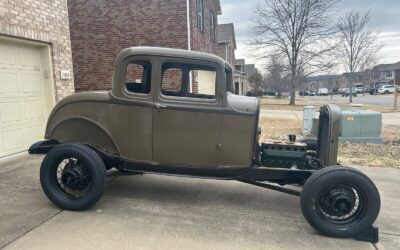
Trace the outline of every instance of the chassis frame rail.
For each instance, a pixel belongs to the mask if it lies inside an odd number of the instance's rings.
[[[301,191],[296,190],[283,187],[268,183],[259,182],[251,180],[240,180],[240,182],[256,186],[272,190],[300,197]]]

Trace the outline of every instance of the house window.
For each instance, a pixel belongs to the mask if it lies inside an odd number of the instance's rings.
[[[216,95],[217,72],[215,68],[207,66],[194,65],[182,64],[170,64],[168,63],[163,65],[163,72],[161,93],[166,96],[186,97],[195,98],[211,99],[215,99]]]
[[[203,33],[204,29],[204,0],[197,0],[197,26]]]
[[[392,71],[390,70],[389,70],[385,71],[386,78],[387,77],[392,77]]]
[[[212,41],[215,42],[216,40],[216,17],[213,11],[210,11],[210,36]]]
[[[125,79],[125,83],[126,91],[133,93],[147,94],[150,92],[151,88],[151,65],[149,62],[143,61],[133,61],[128,64],[126,70]]]

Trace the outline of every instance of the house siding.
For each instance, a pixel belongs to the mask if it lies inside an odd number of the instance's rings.
[[[61,80],[60,70],[70,70],[71,74],[73,73],[69,25],[68,17],[67,0],[57,0],[53,1],[43,0],[21,0],[17,1],[0,1],[0,35],[36,41],[46,43],[51,45],[53,67],[55,83],[55,96],[58,101],[74,92],[74,84],[73,80]]]
[[[231,40],[228,45],[223,44],[219,44],[218,48],[217,46],[216,54],[225,60],[234,68],[236,59],[235,56],[235,50],[233,46],[231,46],[232,42]]]

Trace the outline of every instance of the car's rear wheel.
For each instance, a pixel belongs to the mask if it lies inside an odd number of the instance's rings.
[[[305,184],[301,194],[301,208],[304,216],[311,226],[321,233],[329,236],[338,237],[355,237],[361,234],[370,228],[378,216],[380,208],[380,198],[378,190],[372,181],[364,174],[352,168],[339,166],[334,166],[325,168],[312,175]]]
[[[106,184],[107,177],[104,163],[98,154],[92,149],[84,145],[76,144],[63,144],[50,151],[43,160],[40,171],[40,179],[42,187],[46,195],[54,204],[63,209],[70,210],[83,210],[87,209],[93,205],[102,197]]]
[[[389,94],[389,90],[388,92],[387,90],[383,93],[388,94]]]

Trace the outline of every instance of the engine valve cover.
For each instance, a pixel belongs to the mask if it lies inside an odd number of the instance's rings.
[[[311,168],[312,164],[311,160],[307,154],[307,144],[300,142],[293,142],[277,141],[267,140],[262,143],[262,164],[267,167],[287,168],[302,169],[306,169]]]

